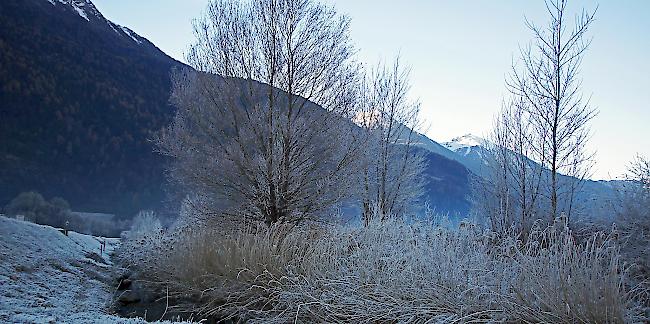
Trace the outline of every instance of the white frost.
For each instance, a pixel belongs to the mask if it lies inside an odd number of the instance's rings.
[[[68,237],[54,228],[8,218],[0,216],[0,323],[147,323],[140,319],[125,319],[110,314],[107,307],[111,301],[113,288],[110,283],[111,263],[105,251],[100,257],[100,241],[105,240],[109,252],[119,244],[119,239],[108,239],[70,232]]]

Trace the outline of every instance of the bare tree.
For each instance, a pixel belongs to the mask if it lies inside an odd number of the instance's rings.
[[[549,0],[544,3],[551,19],[546,27],[539,27],[527,21],[527,25],[535,36],[534,44],[521,50],[521,70],[514,67],[507,84],[509,90],[516,98],[523,98],[527,112],[530,116],[530,122],[543,132],[538,140],[532,141],[532,149],[544,168],[549,170],[550,177],[547,194],[550,205],[549,215],[554,218],[564,211],[569,218],[574,204],[574,195],[583,179],[589,175],[592,155],[587,153],[585,148],[589,135],[588,122],[595,116],[596,112],[580,93],[581,84],[578,75],[583,55],[589,46],[589,41],[585,39],[585,35],[594,18],[595,12],[589,13],[583,10],[571,27],[567,21],[566,12],[567,0]],[[567,181],[561,181],[561,174],[569,176],[562,179]]]
[[[637,155],[632,161],[628,167],[628,171],[627,176],[628,180],[634,181],[638,182],[645,192],[650,192],[650,160],[641,155]]]
[[[492,133],[484,145],[487,149],[488,168],[487,177],[479,183],[478,191],[478,208],[480,212],[489,218],[492,229],[499,231],[504,231],[513,228],[525,237],[529,228],[541,212],[540,207],[540,192],[543,184],[542,177],[544,170],[535,160],[543,160],[535,155],[536,151],[533,145],[543,132],[531,123],[526,100],[520,97],[516,97],[505,103],[495,121]]]
[[[423,158],[414,147],[415,131],[419,126],[419,102],[409,101],[408,94],[410,87],[408,82],[409,71],[400,67],[399,59],[396,59],[392,67],[387,67],[381,64],[368,75],[362,83],[359,110],[355,120],[364,131],[367,138],[364,146],[366,150],[363,159],[363,184],[362,199],[364,224],[368,223],[372,217],[380,217],[382,221],[388,217],[404,214],[409,211],[423,192],[422,176],[424,165]]]
[[[650,233],[650,160],[641,155],[638,155],[629,163],[627,172],[625,175],[626,180],[620,190],[621,198],[620,206],[623,208],[618,212],[618,218],[622,223],[631,224],[642,223],[644,226],[636,226],[641,229],[645,229],[647,233]]]
[[[645,294],[640,299],[645,301],[644,306],[650,307],[650,270],[650,160],[638,154],[630,163],[625,177],[627,181],[620,191],[622,195],[620,207],[615,220],[617,229],[621,236],[621,254],[624,261],[630,265],[629,274],[632,286],[636,285],[637,289]]]
[[[511,153],[508,148],[509,144],[508,124],[510,120],[509,116],[507,112],[509,107],[504,104],[501,115],[498,115],[494,122],[494,126],[488,140],[483,143],[487,153],[485,157],[488,167],[484,177],[475,177],[472,182],[473,207],[476,213],[480,214],[489,220],[491,230],[498,232],[502,232],[512,225],[513,219],[512,188],[511,179],[509,178],[511,165]]]
[[[510,109],[505,110],[503,116],[509,140],[507,147],[511,155],[510,163],[512,164],[510,177],[512,177],[515,189],[515,199],[518,216],[519,230],[525,238],[527,231],[540,213],[539,206],[543,169],[540,164],[534,162],[534,160],[543,160],[542,156],[536,155],[535,148],[536,139],[539,139],[544,130],[534,123],[530,123],[530,117],[528,111],[528,103],[522,97],[515,97],[510,104]],[[544,154],[544,144],[541,140],[539,151]]]
[[[306,0],[271,0],[235,1],[215,0],[209,4],[205,13],[194,25],[195,42],[187,55],[187,61],[196,71],[186,71],[175,75],[172,100],[178,109],[174,122],[158,139],[160,150],[174,159],[169,175],[192,195],[200,197],[194,201],[212,202],[217,213],[272,223],[294,221],[327,213],[329,208],[353,196],[358,184],[357,176],[363,137],[351,120],[355,115],[358,66],[353,59],[354,50],[349,40],[349,19],[336,13],[332,8]]]

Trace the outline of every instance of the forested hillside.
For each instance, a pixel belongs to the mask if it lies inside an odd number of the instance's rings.
[[[153,133],[169,122],[172,110],[168,103],[171,68],[180,65],[149,42],[127,29],[109,22],[88,2],[51,3],[44,0],[9,0],[0,2],[0,65],[0,115],[2,119],[0,136],[0,205],[4,205],[21,191],[36,190],[48,197],[55,195],[67,199],[75,209],[92,211],[131,214],[140,209],[150,208],[161,201],[163,176],[161,158],[153,152],[149,139]]]

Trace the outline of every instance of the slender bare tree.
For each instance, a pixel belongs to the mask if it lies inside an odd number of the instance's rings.
[[[487,177],[478,184],[476,195],[477,210],[489,218],[492,229],[499,231],[516,230],[525,237],[529,228],[541,212],[540,207],[540,191],[543,185],[542,178],[544,170],[535,160],[543,160],[535,155],[534,144],[544,132],[543,129],[536,128],[534,123],[530,123],[530,116],[528,112],[526,100],[520,97],[511,99],[504,103],[501,111],[495,120],[493,131],[484,145],[487,149],[488,168]]]
[[[487,170],[484,177],[476,177],[473,182],[472,192],[475,211],[489,220],[491,229],[497,232],[501,232],[508,229],[512,224],[513,220],[512,187],[512,182],[509,176],[511,173],[511,153],[508,148],[509,146],[509,128],[510,117],[506,112],[510,108],[505,103],[502,108],[502,112],[495,120],[492,132],[488,138],[483,144],[486,149]]]
[[[645,293],[645,306],[650,307],[650,256],[650,159],[638,154],[629,164],[625,175],[626,181],[619,192],[621,195],[620,208],[615,217],[616,228],[622,237],[621,254],[626,263],[630,264],[629,275],[632,286],[637,285],[640,291]]]
[[[585,39],[585,34],[594,20],[595,11],[590,13],[583,10],[577,17],[575,23],[570,24],[566,16],[567,0],[549,0],[545,2],[550,21],[546,27],[539,27],[527,21],[527,25],[535,37],[533,45],[521,49],[521,69],[514,67],[510,77],[506,82],[510,92],[517,98],[523,98],[531,122],[544,131],[539,141],[533,141],[531,147],[542,166],[548,169],[550,176],[547,193],[550,206],[549,213],[551,218],[555,218],[562,212],[569,217],[574,205],[574,196],[584,178],[588,176],[593,154],[587,153],[585,147],[590,133],[588,124],[597,112],[591,107],[588,99],[584,99],[581,93],[581,82],[578,77],[582,58],[591,41]],[[569,176],[561,178],[561,174]]]
[[[168,174],[190,194],[202,198],[194,200],[212,202],[216,213],[271,223],[295,221],[324,214],[333,206],[353,196],[358,184],[359,165],[363,136],[351,120],[355,115],[359,66],[353,61],[354,50],[349,40],[349,19],[336,13],[332,8],[306,0],[269,0],[235,1],[215,0],[209,4],[204,15],[194,23],[195,42],[187,55],[187,61],[197,71],[185,71],[175,75],[172,100],[178,110],[175,120],[158,139],[161,152],[174,158]]]
[[[396,59],[392,67],[387,67],[381,64],[367,75],[361,86],[359,108],[355,121],[364,130],[366,138],[365,151],[363,159],[363,189],[362,193],[363,219],[366,225],[372,217],[385,218],[403,214],[411,210],[423,191],[422,175],[424,168],[423,158],[415,148],[416,129],[420,126],[418,118],[420,103],[409,99],[408,94],[410,87],[408,80],[410,70],[401,68],[399,59]]]
[[[638,154],[631,162],[628,167],[628,172],[626,176],[629,180],[638,182],[645,192],[650,192],[650,159]]]
[[[510,139],[508,147],[511,153],[510,163],[512,164],[510,177],[513,179],[515,190],[515,196],[517,207],[519,230],[525,238],[528,230],[540,212],[539,207],[540,190],[542,185],[542,181],[543,169],[540,164],[534,162],[534,160],[543,160],[542,156],[536,155],[534,143],[539,143],[542,147],[539,153],[544,154],[543,141],[537,142],[544,129],[533,123],[529,123],[530,117],[528,111],[528,104],[522,97],[517,97],[512,100],[509,110],[504,111],[504,119],[507,119],[505,127],[508,131],[508,136]]]

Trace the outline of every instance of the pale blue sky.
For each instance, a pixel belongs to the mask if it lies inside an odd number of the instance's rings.
[[[505,94],[504,78],[520,46],[531,40],[531,35],[524,25],[524,15],[537,24],[546,23],[543,1],[427,1],[423,0],[401,1],[377,0],[324,0],[352,18],[351,33],[362,61],[373,64],[381,59],[389,60],[399,53],[403,61],[412,67],[412,95],[422,101],[422,115],[428,126],[427,135],[439,142],[468,133],[482,136],[489,132],[495,115]],[[650,157],[650,1],[584,1],[570,1],[571,15],[582,8],[592,10],[599,4],[596,20],[590,32],[593,42],[584,59],[582,71],[584,95],[592,97],[592,104],[601,112],[591,123],[593,134],[589,149],[597,151],[594,179],[606,179],[618,177],[624,172],[628,161],[638,152]],[[93,0],[97,7],[108,19],[128,27],[150,40],[170,56],[183,62],[183,54],[192,39],[191,20],[200,15],[208,0]]]

